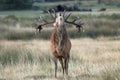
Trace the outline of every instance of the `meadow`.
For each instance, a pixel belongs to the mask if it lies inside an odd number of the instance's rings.
[[[9,41],[5,40],[0,42],[0,64],[1,62],[0,69],[0,79],[3,80],[74,80],[119,80],[120,78],[120,57],[120,41],[118,40],[110,40],[103,38],[105,39],[100,38],[97,40],[92,39],[88,38],[82,38],[80,39],[73,39],[71,40],[72,44],[72,49],[70,54],[71,54],[69,66],[69,77],[67,78],[63,77],[62,72],[61,66],[62,65],[58,64],[59,67],[58,72],[58,78],[54,78],[54,64],[51,59],[51,54],[49,50],[49,41],[47,40],[40,40],[36,39],[27,41]]]
[[[72,48],[70,54],[69,72],[69,76],[67,77],[63,77],[62,72],[61,66],[62,65],[58,64],[58,78],[54,78],[54,64],[52,60],[51,59],[51,54],[49,48],[49,41],[51,33],[53,29],[52,25],[45,26],[41,32],[36,35],[35,34],[35,30],[36,26],[34,24],[34,20],[41,16],[47,20],[51,20],[51,17],[47,14],[43,14],[43,12],[41,11],[34,11],[30,10],[24,11],[0,11],[0,80],[120,80],[120,26],[120,8],[115,6],[110,6],[102,4],[98,5],[96,4],[92,4],[88,6],[88,3],[86,3],[87,7],[91,7],[93,8],[93,12],[71,12],[72,13],[70,20],[76,18],[76,16],[79,16],[81,21],[84,23],[84,32],[82,32],[78,33],[76,28],[74,26],[67,24],[67,30],[72,44]],[[48,6],[52,6],[56,3],[46,3],[43,5],[36,3],[33,5],[37,5],[43,8],[47,7]],[[107,7],[107,11],[99,12],[98,9],[103,7]],[[68,4],[72,2],[70,2],[61,2],[61,4]],[[78,7],[86,7],[85,5],[81,5]],[[67,14],[70,13],[70,12],[65,13]]]

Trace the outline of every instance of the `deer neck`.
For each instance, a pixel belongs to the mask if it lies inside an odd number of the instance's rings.
[[[56,28],[55,41],[55,42],[58,46],[59,49],[61,49],[64,45],[67,39],[68,39],[67,32],[65,26],[66,25],[62,25],[60,26],[56,26],[55,30]]]

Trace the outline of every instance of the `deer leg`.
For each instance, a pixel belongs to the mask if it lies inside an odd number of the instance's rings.
[[[80,26],[82,27],[78,27],[80,28],[80,32],[84,32],[83,26]]]
[[[54,57],[53,59],[55,66],[55,77],[57,77],[57,58]]]
[[[64,74],[64,66],[63,61],[61,56],[59,59],[59,63],[60,62],[63,72],[63,76]]]
[[[66,58],[65,59],[65,70],[67,76],[68,74],[68,69],[69,57],[68,57]]]

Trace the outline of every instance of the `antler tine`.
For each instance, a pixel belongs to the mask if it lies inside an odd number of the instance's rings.
[[[68,15],[65,20],[65,21],[70,17],[71,13],[69,14]]]
[[[49,10],[48,11],[48,12],[53,19],[55,19],[55,18]]]
[[[66,10],[64,10],[63,15],[64,16],[65,16]]]
[[[73,22],[77,21],[77,18],[75,18],[72,22],[75,23]]]
[[[38,17],[41,19],[39,20],[43,20],[46,24],[48,22],[46,20],[41,17],[43,16]]]
[[[76,21],[81,18],[79,16],[77,17],[71,22],[75,23],[75,21]]]
[[[76,27],[77,29],[78,27],[78,32],[80,32],[81,28],[83,32],[83,27],[84,23],[78,22],[80,23],[75,23],[77,24]]]
[[[54,13],[55,17],[54,17],[56,20],[57,15],[55,11],[55,9],[52,9]]]
[[[78,23],[75,22],[79,19],[77,18],[76,17],[73,21],[69,21],[67,20],[71,14],[70,14],[66,17],[65,22],[71,24],[72,24],[76,26],[77,29],[78,27],[78,32],[80,32],[80,29],[83,28],[82,25],[85,24],[80,22]]]

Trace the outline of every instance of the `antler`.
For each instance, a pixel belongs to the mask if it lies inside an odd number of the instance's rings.
[[[53,21],[48,21],[44,19],[40,16],[40,20],[44,21],[44,23],[39,25],[39,26],[36,27],[36,32],[39,31],[39,33],[42,29],[42,26],[49,24],[51,24],[55,22],[56,17],[56,13],[54,9],[53,10],[55,16],[52,15],[53,14],[48,11],[49,15],[51,15],[52,19],[53,17]]]
[[[79,23],[75,21],[79,20],[79,18],[76,18],[71,21],[68,21],[69,16],[70,18],[71,13],[66,17],[65,22],[71,24],[72,24],[76,26],[77,29],[78,27],[78,31],[79,33],[82,28],[83,30],[83,26],[81,25],[85,24],[80,22]]]
[[[52,10],[54,14],[54,15],[53,17],[52,13],[48,10],[49,15],[51,15],[51,17],[55,20],[57,16],[55,10],[53,8]]]
[[[42,29],[42,26],[49,24],[50,24],[54,23],[57,16],[55,11],[56,10],[52,9],[54,13],[54,17],[52,13],[48,11],[49,15],[53,18],[53,21],[48,21],[44,19],[40,16],[40,20],[44,21],[44,23],[37,26],[36,28],[36,32],[39,31],[39,33]],[[69,14],[68,15],[65,19],[65,22],[76,26],[77,29],[78,27],[78,32],[80,32],[81,28],[83,31],[83,24],[85,24],[80,22],[82,21],[76,22],[80,19],[78,18],[76,18],[71,21],[68,21],[68,19],[71,15],[71,13]],[[65,12],[66,12],[64,9],[63,15],[65,16]]]
[[[49,24],[51,24],[55,22],[53,21],[49,21],[51,22],[45,21],[44,20],[45,23],[39,25],[36,29],[36,32],[38,29],[39,33],[42,29],[42,26]]]

